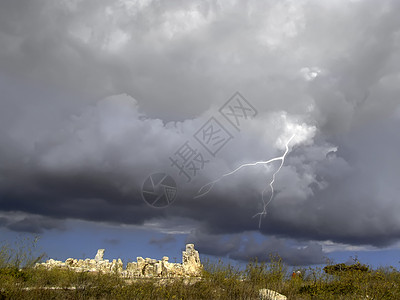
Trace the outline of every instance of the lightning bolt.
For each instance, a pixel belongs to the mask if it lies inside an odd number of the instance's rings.
[[[289,145],[292,140],[295,136],[294,133],[290,138],[285,145],[285,151],[283,155],[279,157],[276,157],[266,161],[258,161],[253,163],[249,163],[243,164],[238,167],[232,171],[228,173],[224,174],[215,180],[204,185],[199,189],[198,194],[194,199],[202,197],[209,193],[216,183],[217,183],[225,177],[232,175],[240,170],[245,167],[250,167],[259,165],[263,165],[265,166],[275,161],[281,161],[279,168],[273,173],[272,178],[269,184],[271,190],[271,194],[268,202],[265,202],[264,195],[268,187],[263,190],[262,195],[263,210],[252,217],[260,216],[259,221],[259,228],[261,227],[261,223],[262,217],[266,215],[267,213],[266,209],[269,203],[273,200],[274,196],[274,187],[273,185],[275,181],[277,175],[280,171],[284,164],[286,156],[289,151]]]

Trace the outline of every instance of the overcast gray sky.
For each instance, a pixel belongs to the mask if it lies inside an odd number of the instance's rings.
[[[228,256],[242,261],[255,256],[266,259],[269,252],[278,252],[291,264],[322,263],[326,244],[385,247],[396,244],[400,237],[400,159],[400,2],[396,1],[198,1],[153,1],[149,0],[85,1],[16,0],[0,2],[0,226],[12,231],[43,233],[50,230],[67,230],[65,220],[81,220],[94,222],[145,226],[152,223],[159,230],[186,227],[188,241],[194,242],[201,253]],[[289,145],[289,152],[275,182],[275,194],[258,229],[258,219],[252,217],[262,210],[261,192],[266,188],[266,199],[271,195],[268,185],[280,162],[244,169],[218,182],[206,196],[193,199],[200,187],[243,164],[281,156],[285,150],[285,144],[292,134],[296,135]],[[141,188],[148,175],[155,172],[168,172],[177,182],[178,196],[168,208],[155,209],[143,202]],[[191,182],[171,165],[170,157],[188,140],[208,161]],[[212,116],[227,129],[232,139],[214,156],[203,149],[194,136]],[[238,90],[257,111],[257,115],[242,122],[240,132],[222,116],[218,109]],[[259,230],[266,240],[252,237]],[[173,243],[175,238],[168,236],[164,242]],[[152,238],[151,244],[163,243]]]

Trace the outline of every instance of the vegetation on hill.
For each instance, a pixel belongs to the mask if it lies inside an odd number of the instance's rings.
[[[0,245],[0,299],[208,299],[258,299],[258,291],[262,288],[268,288],[285,295],[290,299],[400,299],[400,273],[392,267],[373,269],[356,261],[352,265],[340,264],[330,264],[322,268],[310,268],[301,270],[301,275],[291,276],[288,268],[277,255],[272,257],[269,263],[253,261],[247,264],[246,269],[224,264],[221,260],[217,263],[205,262],[202,278],[189,280],[184,278],[172,279],[154,279],[126,280],[115,274],[103,274],[84,272],[77,272],[60,269],[47,270],[43,268],[33,268],[34,264],[43,258],[43,255],[33,255],[36,241],[26,241],[13,246],[4,243]]]

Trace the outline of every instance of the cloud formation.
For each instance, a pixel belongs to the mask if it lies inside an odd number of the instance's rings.
[[[323,254],[318,242],[328,241],[354,245],[386,246],[398,241],[400,235],[398,185],[399,172],[400,78],[400,4],[395,1],[337,1],[333,2],[301,1],[229,2],[187,1],[47,1],[34,2],[25,0],[0,3],[0,152],[0,211],[18,213],[26,219],[12,215],[0,218],[0,225],[16,231],[40,232],[52,228],[60,228],[64,219],[73,219],[126,224],[166,223],[183,218],[196,227],[196,234],[189,239],[205,241],[201,247],[206,254],[227,255],[235,259],[245,259],[251,256],[265,257],[267,251],[279,251],[293,264],[321,262]],[[207,155],[209,161],[193,182],[188,183],[171,164],[169,158],[186,140],[201,148],[192,135],[212,116],[217,117],[229,130],[234,139],[214,157]],[[259,231],[267,238],[263,243],[247,238],[247,232],[257,230],[258,222],[252,217],[262,209],[261,194],[278,164],[243,170],[219,182],[208,195],[198,199],[192,199],[201,186],[244,163],[265,160],[282,155],[285,142],[295,132],[286,162],[278,176],[275,187],[277,194],[269,206]],[[179,197],[166,209],[153,209],[142,200],[140,190],[146,177],[157,170],[171,173],[177,181]],[[222,119],[217,110],[236,91],[240,91],[258,111],[257,116],[237,131]],[[221,242],[226,233],[232,237],[226,245]],[[306,241],[299,249],[290,244]]]
[[[299,265],[308,265],[325,263],[326,259],[325,254],[322,250],[322,246],[315,242],[297,242],[289,239],[279,238],[273,236],[260,242],[257,239],[254,235],[247,232],[240,234],[235,234],[227,236],[221,235],[210,235],[195,231],[188,236],[187,241],[196,244],[199,252],[217,256],[226,256],[232,259],[247,262],[256,259],[259,261],[268,261],[278,256],[287,264],[296,266]]]
[[[174,235],[168,234],[160,238],[158,238],[154,237],[150,239],[149,244],[158,245],[156,246],[162,247],[166,244],[176,242],[176,237],[175,239]]]

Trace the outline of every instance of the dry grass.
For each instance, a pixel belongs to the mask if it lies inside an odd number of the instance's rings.
[[[279,257],[271,257],[271,262],[250,262],[245,269],[240,269],[231,265],[226,265],[221,261],[214,263],[205,262],[203,275],[201,280],[190,281],[183,279],[164,281],[155,279],[127,281],[116,275],[110,274],[79,273],[73,271],[58,269],[48,270],[31,267],[38,258],[21,249],[13,250],[9,246],[0,248],[0,299],[258,299],[258,290],[262,288],[269,288],[288,296],[288,299],[400,299],[400,273],[392,267],[373,270],[368,267],[356,262],[351,266],[339,265],[330,265],[323,268],[311,268],[304,270],[302,277],[291,278],[288,274],[288,270]]]

